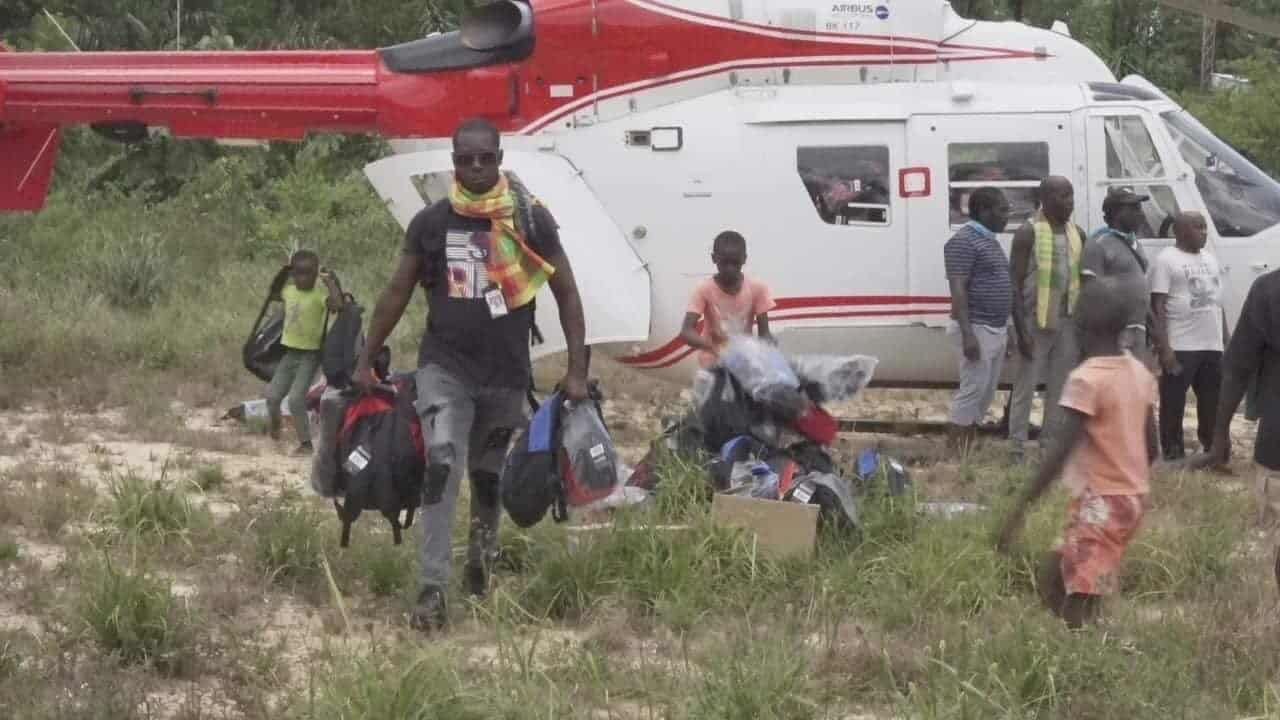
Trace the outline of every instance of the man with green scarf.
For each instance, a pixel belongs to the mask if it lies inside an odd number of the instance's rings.
[[[429,309],[418,361],[417,404],[428,446],[422,516],[421,590],[410,623],[422,631],[442,630],[447,622],[446,600],[451,562],[451,526],[465,467],[471,482],[470,536],[464,578],[467,593],[477,597],[486,594],[489,570],[496,556],[499,508],[499,475],[514,430],[525,423],[526,396],[532,379],[529,348],[534,316],[533,300],[542,284],[548,284],[555,298],[568,347],[568,371],[560,389],[569,401],[580,401],[587,396],[584,314],[570,264],[560,245],[557,226],[549,211],[526,191],[515,176],[502,172],[499,130],[485,119],[464,122],[453,135],[454,184],[448,196],[420,211],[408,227],[397,270],[377,302],[356,374],[356,384],[365,388],[374,382],[369,366],[402,315],[418,283],[425,287]]]
[[[1073,316],[1081,281],[1080,268],[1084,234],[1070,219],[1074,210],[1074,188],[1066,177],[1050,176],[1043,181],[1039,189],[1040,211],[1014,234],[1011,249],[1011,271],[1016,301],[1013,306],[1013,316],[1020,359],[1010,405],[1009,428],[1011,451],[1015,457],[1021,457],[1029,434],[1031,405],[1038,383],[1046,384],[1042,445],[1054,432],[1061,413],[1058,403],[1067,376],[1077,364],[1079,352]]]

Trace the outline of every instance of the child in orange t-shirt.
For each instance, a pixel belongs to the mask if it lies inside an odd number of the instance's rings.
[[[1090,279],[1080,296],[1077,315],[1086,360],[1068,376],[1060,401],[1065,421],[1056,445],[1050,448],[1038,473],[1008,517],[997,544],[1005,552],[1024,523],[1025,513],[1060,473],[1071,496],[1062,542],[1046,557],[1038,582],[1044,603],[1073,629],[1096,617],[1102,596],[1114,592],[1120,561],[1141,524],[1149,491],[1149,468],[1158,455],[1153,405],[1157,396],[1157,381],[1141,362],[1118,346],[1132,304],[1146,302],[1141,276]]]
[[[733,231],[724,231],[716,237],[713,244],[712,260],[717,269],[716,275],[699,283],[694,289],[680,336],[688,344],[699,351],[698,359],[701,368],[707,368],[714,364],[716,355],[732,335],[751,334],[753,325],[761,339],[774,343],[770,333],[767,314],[775,305],[767,285],[743,275],[742,268],[747,259],[746,242],[742,235]],[[703,320],[703,328],[698,327],[699,320]]]

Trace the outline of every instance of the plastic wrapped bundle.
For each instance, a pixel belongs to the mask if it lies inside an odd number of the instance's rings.
[[[731,338],[726,349],[720,356],[721,363],[756,402],[760,404],[772,415],[787,422],[804,412],[808,405],[808,400],[800,390],[800,380],[783,354],[777,347],[751,336],[736,336]]]
[[[850,399],[867,387],[871,380],[878,362],[877,358],[859,355],[847,356],[825,355],[799,355],[791,358],[791,367],[817,403],[840,402]]]
[[[315,439],[315,449],[312,460],[312,469],[310,483],[313,491],[322,497],[331,498],[336,496],[340,469],[337,453],[338,440],[348,403],[348,398],[335,388],[327,388],[320,397],[318,412],[319,416],[318,435]]]
[[[798,389],[801,382],[787,359],[777,347],[752,336],[733,336],[729,341],[726,348],[720,355],[720,362],[752,397],[759,399],[758,395],[762,389],[774,386],[780,386]]]

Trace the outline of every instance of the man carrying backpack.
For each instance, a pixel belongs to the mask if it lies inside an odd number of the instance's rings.
[[[418,282],[426,289],[430,311],[419,355],[417,407],[427,439],[427,469],[424,485],[422,523],[421,590],[411,617],[411,626],[426,631],[442,629],[447,622],[446,601],[451,556],[450,531],[464,466],[471,478],[471,521],[465,578],[466,591],[477,597],[486,593],[488,568],[496,552],[499,505],[499,475],[514,429],[524,424],[526,399],[531,380],[529,346],[534,317],[533,299],[541,286],[548,283],[555,298],[568,348],[568,369],[561,390],[571,402],[587,396],[584,314],[570,264],[562,249],[553,217],[514,177],[501,171],[500,134],[495,126],[479,118],[462,123],[453,135],[454,182],[448,197],[420,211],[407,230],[398,267],[375,307],[365,347],[355,371],[355,384],[366,389],[374,383],[369,358],[377,354],[402,315]]]

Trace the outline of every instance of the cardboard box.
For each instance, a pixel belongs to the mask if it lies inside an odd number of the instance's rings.
[[[755,536],[758,550],[763,554],[775,558],[798,557],[807,558],[812,555],[816,540],[819,508],[815,505],[795,502],[766,500],[736,495],[716,494],[713,499],[712,518],[714,524],[721,527],[740,528]]]

